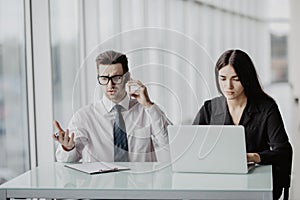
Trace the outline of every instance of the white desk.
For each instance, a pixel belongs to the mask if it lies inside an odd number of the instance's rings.
[[[173,173],[171,168],[162,163],[127,163],[132,170],[104,174],[90,175],[71,169],[64,167],[62,163],[54,163],[49,165],[35,168],[1,185],[0,186],[0,199],[13,198],[85,198],[108,199],[223,199],[265,199],[263,200],[272,199],[272,172],[271,166],[259,166],[248,174],[244,175],[207,174],[185,173]],[[125,165],[123,162],[118,164]]]

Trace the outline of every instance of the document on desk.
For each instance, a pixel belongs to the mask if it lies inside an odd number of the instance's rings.
[[[69,164],[65,164],[65,168],[66,167],[83,172],[91,175],[94,174],[104,173],[120,171],[127,170],[130,168],[122,166],[114,164],[115,163],[99,162],[89,162],[87,163],[83,163]]]

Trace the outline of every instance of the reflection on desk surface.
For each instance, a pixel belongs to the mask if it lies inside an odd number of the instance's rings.
[[[39,166],[0,186],[4,188],[37,188],[44,189],[53,188],[57,189],[62,188],[76,189],[80,188],[97,189],[135,189],[170,188],[172,184],[172,175],[170,169],[169,164],[159,163],[119,163],[120,165],[127,166],[131,169],[127,171],[120,171],[108,173],[91,175],[65,167],[63,163],[55,163],[45,166]]]
[[[149,188],[169,188],[171,185],[171,174],[169,170],[167,170],[166,166],[159,163],[123,163],[119,165],[128,166],[131,170],[113,172],[109,173],[90,175],[64,167],[55,167],[56,185],[58,187],[83,188],[100,188],[104,189],[117,188],[121,189],[124,188],[140,189]]]
[[[216,189],[224,190],[228,189],[247,190],[251,190],[264,189],[269,190],[271,187],[271,174],[267,175],[266,171],[270,170],[270,166],[265,167],[261,166],[257,166],[256,168],[251,171],[247,174],[216,174],[194,173],[181,173],[179,172],[173,173],[173,180],[172,180],[174,188],[183,188],[192,190],[200,187],[205,190],[218,190]],[[260,176],[264,174],[267,176]],[[261,188],[264,186],[266,188]]]
[[[172,190],[237,190],[251,190],[270,191],[272,187],[271,166],[259,166],[248,174],[244,174],[240,175],[236,174],[211,174],[189,173],[173,173],[170,164],[158,163],[121,163],[121,165],[127,165],[131,170],[108,173],[91,175],[78,171],[64,167],[64,163],[54,163],[47,166],[43,166],[35,168],[8,182],[0,186],[0,188],[35,189],[65,189],[67,188],[71,190],[82,189],[87,189],[91,190],[96,189],[112,189],[141,190],[145,189]]]

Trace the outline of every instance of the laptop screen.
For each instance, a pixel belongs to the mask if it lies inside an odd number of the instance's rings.
[[[172,166],[174,171],[183,172],[221,173],[248,173],[244,127],[243,126],[223,125],[170,125],[168,128],[170,147]]]

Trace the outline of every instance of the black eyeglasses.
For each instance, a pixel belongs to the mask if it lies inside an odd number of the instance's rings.
[[[125,74],[122,75],[115,75],[110,77],[108,76],[99,76],[98,74],[97,78],[100,85],[107,85],[111,79],[112,83],[113,84],[117,85],[122,83],[123,79],[123,75]]]

